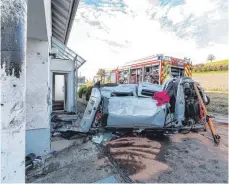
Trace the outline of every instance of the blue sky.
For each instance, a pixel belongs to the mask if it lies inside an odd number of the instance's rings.
[[[194,63],[205,62],[208,54],[212,53],[219,59],[228,58],[228,0],[166,0],[162,1],[158,0],[82,0],[79,5],[75,21],[69,41],[69,46],[74,50],[85,58],[87,62],[80,71],[82,75],[89,77],[93,77],[99,67],[109,68],[116,67],[125,62],[155,54],[160,53],[177,57],[190,57]]]
[[[82,2],[90,6],[100,7],[109,6],[117,6],[117,5],[121,7],[124,7],[125,6],[123,2],[123,1],[116,2],[112,1],[108,1],[96,0],[83,0]]]

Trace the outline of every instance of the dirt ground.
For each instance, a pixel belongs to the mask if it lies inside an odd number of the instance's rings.
[[[219,90],[217,91],[223,90],[227,90],[228,92],[228,72],[224,72],[220,73],[219,72],[217,73],[211,72],[209,73],[193,73],[193,75],[192,77],[194,80],[199,82],[202,88],[204,88],[206,90]]]
[[[211,135],[207,132],[192,133],[184,134],[177,134],[170,137],[162,137],[158,138],[152,137],[122,137],[109,142],[100,150],[93,142],[89,141],[79,146],[74,146],[57,154],[53,159],[53,164],[49,165],[46,174],[35,177],[28,177],[26,182],[41,183],[91,183],[110,176],[115,176],[117,182],[126,182],[130,183],[134,182],[166,183],[228,183],[228,124],[216,123],[217,133],[221,136],[221,142],[219,146],[215,146],[211,139]],[[127,182],[126,178],[130,179]]]
[[[209,111],[210,112],[223,114],[227,115],[228,113],[228,94],[222,93],[207,93],[207,94],[210,98],[210,103],[207,107],[207,108]]]
[[[33,177],[27,177],[27,183],[91,183],[110,176],[115,176],[117,182],[122,183],[126,182],[130,183],[135,182],[146,183],[144,182],[157,183],[228,183],[228,124],[218,122],[215,124],[217,132],[221,137],[221,142],[219,146],[215,146],[209,133],[205,132],[182,134],[178,134],[168,137],[124,137],[116,139],[107,143],[104,147],[98,146],[90,141],[88,141],[79,146],[74,146],[59,153],[52,158],[52,164],[46,166],[47,170],[44,174]],[[227,101],[226,95],[213,94],[211,97],[212,102],[217,104],[215,108],[212,104],[209,108],[221,109],[217,107]],[[221,102],[216,101],[216,97],[220,97]],[[82,111],[86,108],[82,105]]]
[[[227,124],[217,124],[217,130],[222,138],[220,146],[214,146],[211,136],[206,132],[198,133],[181,134],[175,135],[167,139],[157,140],[149,138],[131,137],[122,138],[112,141],[107,144],[108,149],[113,158],[118,161],[124,170],[134,182],[171,183],[228,183],[228,145]]]

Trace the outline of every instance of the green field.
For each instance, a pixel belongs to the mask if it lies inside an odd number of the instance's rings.
[[[207,71],[197,72],[193,72],[193,74],[228,74],[228,70],[226,71]]]
[[[207,108],[210,112],[223,114],[227,115],[228,113],[228,94],[220,93],[209,93],[211,92],[207,93],[207,94],[210,98],[210,103],[207,107]]]
[[[224,65],[228,65],[228,60],[221,60],[219,61],[212,62],[204,63],[205,66],[213,66]]]

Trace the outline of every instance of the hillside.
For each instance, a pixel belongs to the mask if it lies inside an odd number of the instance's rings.
[[[218,61],[212,62],[208,62],[203,65],[205,66],[217,66],[224,65],[228,65],[228,60],[220,60]]]
[[[227,72],[228,70],[228,60],[219,60],[221,61],[209,62],[203,64],[199,64],[193,65],[193,73],[211,72]]]
[[[219,60],[221,61],[209,62],[202,64],[198,64],[193,66],[193,74],[192,78],[200,83],[202,87],[206,90],[213,91],[228,91],[228,60]]]

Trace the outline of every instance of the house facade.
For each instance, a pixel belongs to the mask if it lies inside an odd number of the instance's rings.
[[[33,153],[37,156],[43,156],[50,153],[50,137],[51,113],[56,110],[60,110],[70,112],[75,112],[77,108],[76,104],[77,76],[78,70],[86,61],[76,53],[67,47],[67,43],[69,38],[72,26],[79,2],[78,0],[3,0],[1,6],[2,15],[1,20],[1,27],[3,31],[1,37],[1,89],[5,89],[1,91],[1,117],[2,133],[1,137],[2,147],[2,171],[1,182],[24,182],[25,162],[25,155]]]

